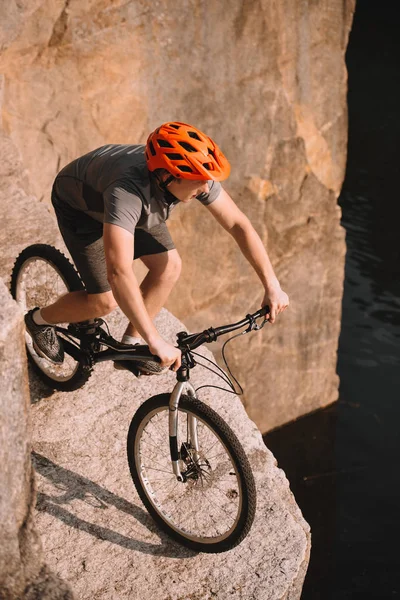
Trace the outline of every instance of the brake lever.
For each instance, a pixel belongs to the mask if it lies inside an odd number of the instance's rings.
[[[256,330],[261,330],[265,325],[265,324],[269,322],[269,319],[263,319],[262,324],[260,325],[256,324],[255,329]]]
[[[242,333],[247,333],[254,330],[256,331],[260,330],[264,327],[265,323],[269,321],[268,319],[263,319],[263,321],[261,325],[257,324],[256,319],[253,315],[247,313],[246,318],[249,319],[249,327]]]

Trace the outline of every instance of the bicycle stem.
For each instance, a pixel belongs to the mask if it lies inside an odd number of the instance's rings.
[[[212,342],[222,335],[232,332],[249,324],[250,330],[260,328],[256,324],[256,320],[261,317],[266,315],[269,311],[269,306],[264,306],[264,307],[252,314],[248,314],[244,319],[236,323],[218,327],[216,328],[210,328],[202,332],[188,335],[186,332],[182,332],[178,333],[178,347],[182,350],[194,350],[203,344]]]

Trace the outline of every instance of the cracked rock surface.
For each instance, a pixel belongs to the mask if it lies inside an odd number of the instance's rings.
[[[72,600],[73,596],[69,587],[55,573],[51,572],[45,562],[40,539],[35,522],[35,509],[36,495],[34,475],[30,458],[30,416],[28,382],[24,344],[24,325],[21,313],[0,278],[0,379],[1,383],[0,406],[0,549],[0,600]]]
[[[285,476],[263,443],[260,432],[248,417],[238,397],[216,390],[199,391],[200,398],[214,408],[234,429],[251,461],[257,484],[258,503],[255,521],[248,537],[235,550],[219,555],[196,554],[173,542],[158,530],[139,500],[130,477],[125,450],[127,430],[135,410],[148,396],[171,390],[175,380],[171,371],[159,377],[135,379],[129,372],[117,371],[108,362],[97,366],[84,389],[69,393],[53,393],[30,372],[31,427],[29,423],[25,364],[23,355],[22,316],[4,287],[0,286],[5,298],[1,314],[7,327],[0,327],[5,339],[0,340],[0,351],[9,339],[19,339],[13,356],[8,349],[9,361],[1,363],[3,392],[0,452],[6,475],[1,487],[5,492],[0,498],[3,524],[12,524],[3,540],[0,562],[6,558],[10,569],[9,582],[18,592],[0,596],[1,600],[16,600],[26,584],[24,600],[68,600],[72,594],[61,578],[70,583],[78,600],[153,600],[205,600],[209,598],[299,599],[310,553],[310,531],[291,493]],[[7,224],[7,234],[1,229],[0,274],[8,283],[14,258],[24,246],[40,241],[60,245],[54,219],[47,207],[23,191],[20,173],[21,165],[18,153],[8,137],[4,135],[0,139],[1,169],[0,206]],[[163,310],[156,323],[160,333],[172,342],[176,333],[185,327],[167,311]],[[30,478],[29,445],[31,436],[38,492],[36,512]],[[112,333],[118,338],[123,331],[125,318],[116,310],[108,319]],[[221,383],[198,366],[192,374],[196,388],[205,383]],[[27,537],[18,532],[18,523],[25,523],[28,512],[30,527]],[[24,542],[25,553],[21,559],[16,538]],[[20,404],[16,405],[16,380],[21,387]],[[37,531],[45,550],[42,558]],[[265,334],[265,329],[251,335],[255,338]],[[222,323],[222,315],[214,325]]]
[[[0,78],[4,84],[2,114],[5,129],[23,155],[28,191],[48,204],[53,178],[61,167],[79,155],[105,143],[144,143],[150,130],[172,118],[197,125],[215,138],[232,163],[232,174],[224,186],[253,223],[267,247],[281,285],[291,296],[291,307],[262,338],[245,340],[246,354],[253,358],[243,366],[240,353],[232,352],[231,360],[245,385],[245,407],[263,433],[337,400],[336,352],[340,326],[345,244],[337,201],[345,171],[347,135],[346,74],[344,56],[356,0],[328,0],[233,2],[229,0],[178,3],[168,0],[8,0],[0,4]],[[183,259],[184,269],[167,307],[193,330],[217,320],[221,314],[239,318],[249,307],[257,309],[264,293],[259,281],[233,241],[197,202],[174,211],[170,226],[174,240]],[[265,363],[273,376],[265,378]]]
[[[260,432],[247,416],[239,398],[225,392],[212,389],[200,390],[199,397],[213,408],[228,422],[240,439],[251,462],[256,480],[258,500],[256,517],[249,535],[238,547],[226,553],[214,555],[195,553],[179,545],[160,532],[142,505],[131,480],[126,457],[126,435],[132,416],[143,401],[153,395],[172,390],[175,380],[173,373],[137,379],[131,373],[113,369],[113,364],[103,363],[98,366],[83,389],[67,393],[50,393],[35,377],[31,379],[34,464],[36,468],[38,484],[37,525],[42,537],[47,561],[52,569],[70,583],[77,597],[82,600],[158,599],[163,600],[202,600],[214,598],[268,599],[299,598],[309,558],[310,540],[309,528],[302,516],[289,489],[284,473],[278,468],[272,455],[264,446]],[[164,309],[157,318],[157,327],[166,339],[173,341],[175,333],[185,327]],[[193,370],[192,383],[197,387],[206,383],[219,385],[221,381],[198,366]],[[124,329],[124,319],[117,310],[108,320],[112,332],[117,338]],[[206,349],[201,351],[212,357]]]

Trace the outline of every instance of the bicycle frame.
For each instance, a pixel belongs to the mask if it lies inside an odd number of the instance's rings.
[[[184,478],[180,469],[179,461],[178,416],[179,401],[183,394],[196,398],[196,392],[189,380],[191,368],[196,365],[190,352],[205,343],[214,341],[220,336],[248,325],[248,331],[262,328],[256,324],[256,319],[265,315],[269,310],[268,306],[262,309],[253,314],[249,314],[240,322],[220,327],[215,329],[211,328],[197,334],[178,333],[178,346],[182,351],[182,365],[177,372],[177,381],[170,396],[169,409],[169,439],[171,463],[173,472],[179,482],[183,482]],[[65,351],[78,361],[86,360],[89,367],[99,362],[126,360],[130,361],[150,359],[159,361],[159,358],[154,356],[146,345],[137,345],[127,349],[125,344],[121,344],[105,332],[101,327],[103,321],[98,319],[78,324],[72,324],[66,329],[56,326],[56,332],[63,334],[63,342]],[[190,414],[188,418],[188,428],[195,461],[199,460],[199,448],[197,432],[197,418]],[[80,347],[71,341],[71,337],[79,339],[81,343]],[[139,377],[140,371],[132,368],[132,372]],[[108,346],[107,350],[100,350],[100,346]]]

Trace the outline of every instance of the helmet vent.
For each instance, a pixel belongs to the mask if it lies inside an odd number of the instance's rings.
[[[152,142],[150,140],[149,145],[149,147],[152,154],[154,156],[156,155],[156,151],[155,150]]]
[[[182,147],[189,152],[196,152],[196,150],[190,143],[183,141],[177,143]]]
[[[181,154],[177,153],[166,153],[166,155],[169,159],[174,160],[183,160],[183,156]]]
[[[228,177],[230,172],[230,164],[216,143],[208,136],[194,126],[178,121],[167,121],[156,129],[148,136],[146,146],[146,160],[149,173],[161,168],[168,172],[174,177],[183,179],[201,181],[211,180],[216,181],[222,181]]]
[[[159,139],[158,142],[159,146],[162,147],[169,148],[173,148],[173,145],[168,142],[168,141],[161,139]]]

